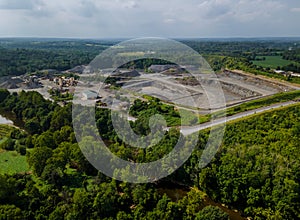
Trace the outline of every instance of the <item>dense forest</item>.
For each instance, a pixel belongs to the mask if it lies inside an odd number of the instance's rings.
[[[300,215],[300,207],[299,194],[300,190],[299,155],[300,113],[299,105],[290,108],[261,115],[233,124],[227,125],[223,146],[213,163],[201,171],[200,178],[200,187],[205,191],[213,198],[244,210],[245,214],[256,216],[257,219],[299,219]]]
[[[87,65],[102,51],[118,42],[112,40],[102,41],[82,40],[42,39],[0,39],[0,76],[7,75],[20,75],[46,69],[54,69],[60,71],[67,70],[79,65]]]
[[[0,48],[0,67],[0,76],[9,75],[19,75],[27,73],[31,73],[37,71],[47,69],[54,69],[59,71],[63,71],[74,67],[78,65],[87,64],[97,55],[85,52],[73,50],[64,50],[53,52],[49,50],[45,50],[21,49],[10,49]]]
[[[31,172],[8,175],[0,175],[0,218],[13,219],[199,219],[228,219],[228,215],[219,208],[205,205],[205,193],[216,201],[223,203],[232,208],[241,210],[244,215],[258,219],[300,219],[299,184],[300,180],[299,161],[300,106],[298,105],[256,116],[227,125],[223,143],[214,160],[205,169],[198,169],[200,158],[209,134],[208,130],[200,133],[197,147],[188,161],[177,171],[164,179],[154,183],[142,184],[132,184],[111,179],[98,172],[86,159],[78,146],[72,126],[72,107],[70,103],[63,107],[44,99],[39,93],[33,92],[10,93],[5,90],[0,90],[0,111],[9,112],[12,118],[23,121],[23,130],[16,129],[8,134],[9,143],[0,146],[6,150],[15,150],[26,155]],[[179,131],[173,128],[168,132],[158,146],[158,151],[138,151],[119,140],[112,128],[110,109],[96,109],[96,123],[103,139],[107,140],[110,150],[120,157],[139,162],[151,161],[161,157],[170,151],[179,138]],[[130,112],[139,119],[130,125],[145,135],[149,129],[143,125],[155,111],[145,109],[143,102],[136,102]],[[185,194],[175,199],[162,192],[162,186],[169,186],[175,183],[188,190]],[[175,109],[161,105],[157,99],[151,101],[154,109],[161,109],[167,118],[170,114],[177,118]],[[85,136],[86,140],[93,137]]]
[[[41,39],[0,39],[0,76],[7,75],[19,75],[45,69],[55,69],[61,71],[73,68],[78,65],[84,65],[89,63],[102,51],[111,46],[120,42],[122,40],[103,40]],[[261,56],[280,56],[286,60],[294,62],[277,68],[287,71],[300,72],[299,53],[299,47],[300,43],[299,39],[292,39],[268,39],[263,40],[259,39],[206,40],[204,39],[178,40],[192,48],[201,54],[209,63],[215,71],[219,71],[224,68],[237,69],[279,78],[286,80],[292,80],[274,73],[272,69],[254,65],[253,61],[257,60]],[[142,69],[146,69],[151,65],[153,60],[144,60],[130,66]],[[166,61],[156,63],[159,64],[166,64]],[[299,82],[300,80],[294,79],[294,82]]]

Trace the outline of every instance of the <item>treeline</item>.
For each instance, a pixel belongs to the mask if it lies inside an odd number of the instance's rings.
[[[97,54],[93,54],[74,50],[62,50],[58,51],[44,50],[22,49],[10,49],[0,48],[0,76],[13,75],[19,75],[33,72],[46,69],[55,69],[61,71],[67,70],[72,68],[78,65],[88,64]]]
[[[299,65],[295,64],[291,63],[293,64],[290,64],[286,66],[281,67],[279,68],[285,71],[290,71],[296,73],[300,73],[300,63]]]
[[[119,42],[120,41],[64,40],[57,40],[49,39],[45,40],[23,39],[5,39],[0,41],[0,76],[7,75],[18,75],[45,69],[56,69],[60,71],[70,69],[78,65],[82,65],[90,63],[101,51]],[[283,59],[291,60],[297,62],[299,61],[299,49],[295,49],[288,51],[288,47],[294,47],[295,42],[289,41],[272,40],[266,41],[262,40],[238,41],[216,41],[194,40],[182,40],[183,43],[189,46],[204,56],[215,71],[219,71],[223,68],[230,67],[265,75],[272,74],[280,78],[269,69],[253,65],[252,61],[257,59],[257,56],[274,56],[283,55]],[[143,69],[147,70],[152,64],[172,64],[168,61],[153,59],[141,59],[127,64],[121,67]],[[279,68],[289,71],[299,72],[300,65],[293,64]]]
[[[164,60],[158,59],[150,58],[148,59],[141,59],[133,61],[121,66],[120,68],[124,68],[141,69],[146,71],[150,71],[147,69],[152,65],[165,65],[170,64],[172,65],[173,63]]]
[[[102,51],[118,42],[118,41],[77,40],[55,39],[23,39],[0,39],[0,76],[13,75],[20,75],[46,69],[54,69],[60,71],[70,69],[78,65],[85,65],[90,63]]]
[[[300,63],[300,49],[294,49],[292,50],[286,51],[283,55],[283,57],[284,59],[293,61],[298,62]]]
[[[52,39],[42,38],[36,39],[32,38],[10,38],[6,39],[1,37],[0,42],[0,46],[4,48],[11,49],[17,49],[44,50],[58,51],[65,50],[74,50],[86,52],[95,52],[100,51],[119,42],[114,40],[92,40],[70,39]]]
[[[238,57],[251,58],[256,55],[274,55],[280,53],[288,48],[294,44],[291,42],[269,41],[252,40],[254,41],[236,41],[232,40],[226,41],[207,41],[187,40],[185,41],[181,41],[185,44],[189,46],[198,52],[202,55],[214,55],[234,57]]]

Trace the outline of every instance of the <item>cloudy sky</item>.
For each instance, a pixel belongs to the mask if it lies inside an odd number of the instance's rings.
[[[300,0],[174,0],[170,1],[164,0],[0,0],[0,37],[69,37],[92,38],[145,37],[257,37],[280,36],[300,36]]]

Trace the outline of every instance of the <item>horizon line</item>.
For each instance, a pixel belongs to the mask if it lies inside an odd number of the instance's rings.
[[[146,38],[150,38],[155,36],[147,37],[101,37],[97,38],[93,37],[61,37],[41,36],[0,36],[0,39],[55,39],[59,40],[59,39],[80,40],[124,40],[131,39]],[[221,37],[217,36],[209,37],[183,37],[177,36],[179,37],[157,37],[159,38],[172,39],[187,40],[192,39],[190,40],[205,39],[292,39],[299,38],[300,40],[300,36],[227,36]]]

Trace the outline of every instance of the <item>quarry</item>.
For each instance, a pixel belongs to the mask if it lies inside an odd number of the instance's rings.
[[[113,80],[117,89],[110,83],[99,80],[95,74],[85,74],[81,71],[76,74],[81,78],[73,84],[74,79],[70,79],[71,83],[58,83],[57,80],[66,78],[50,78],[39,76],[32,76],[8,77],[2,78],[0,82],[2,88],[6,88],[12,92],[17,92],[22,90],[29,91],[33,90],[40,92],[46,99],[51,99],[48,91],[52,88],[73,93],[76,91],[82,98],[88,100],[86,91],[97,93],[99,97],[93,97],[90,103],[101,103],[101,106],[110,106],[118,93],[118,102],[125,106],[124,100],[131,101],[137,98],[142,98],[144,94],[156,97],[167,103],[184,108],[204,111],[218,110],[223,108],[240,104],[245,102],[263,97],[270,96],[278,93],[291,91],[299,88],[289,83],[262,77],[251,74],[244,73],[240,71],[225,70],[217,74],[192,74],[181,71],[169,71],[162,67],[162,72],[157,72],[147,73],[142,70],[118,70],[113,73],[106,72],[99,78],[109,78]],[[217,105],[213,106],[211,102],[223,96],[224,101],[223,105]]]
[[[217,98],[224,95],[226,106],[230,106],[238,104],[263,97],[270,96],[278,93],[291,91],[297,89],[285,82],[281,82],[270,79],[265,79],[252,75],[246,74],[239,72],[225,70],[221,73],[217,74],[196,74],[183,73],[165,74],[164,72],[158,73],[145,73],[141,72],[139,76],[120,81],[121,89],[132,92],[136,94],[145,94],[156,97],[166,102],[172,103],[178,106],[190,108],[196,108],[200,110],[217,110],[225,106],[218,106],[212,107],[209,99]]]

